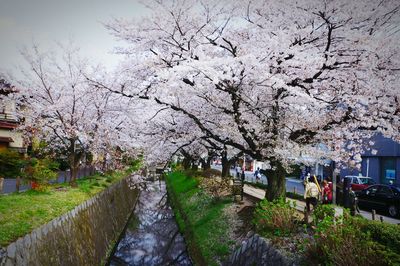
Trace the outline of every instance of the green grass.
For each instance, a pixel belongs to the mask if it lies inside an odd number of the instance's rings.
[[[185,235],[189,235],[189,246],[192,245],[191,250],[195,249],[208,265],[218,265],[217,261],[224,261],[229,253],[229,248],[234,242],[228,238],[227,218],[223,213],[224,208],[233,203],[231,199],[224,199],[219,201],[215,201],[208,195],[198,188],[198,183],[197,178],[189,177],[180,172],[174,172],[167,177],[168,188],[172,199],[176,216],[176,220],[180,229]]]
[[[0,195],[0,246],[5,246],[30,232],[34,229],[69,211],[84,201],[90,198],[112,184],[120,180],[139,167],[139,162],[127,170],[108,173],[103,176],[98,174],[85,178],[77,180],[77,187],[73,188],[66,184],[59,184],[51,186],[48,192],[40,192],[32,190],[22,193],[14,193],[7,195]],[[56,189],[57,187],[62,189]]]

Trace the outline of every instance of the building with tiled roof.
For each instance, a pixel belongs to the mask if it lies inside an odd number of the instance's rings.
[[[15,102],[9,99],[4,97],[16,91],[12,86],[3,79],[0,79],[0,149],[8,149],[15,150],[21,153],[25,153],[26,151],[24,144],[22,133],[15,130],[19,126],[19,121],[16,114],[16,109]]]

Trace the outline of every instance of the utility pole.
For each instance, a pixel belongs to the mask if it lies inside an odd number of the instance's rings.
[[[332,189],[332,204],[336,204],[336,192],[337,188],[336,186],[337,182],[336,177],[337,173],[335,163],[336,162],[332,161],[332,186],[333,184]]]

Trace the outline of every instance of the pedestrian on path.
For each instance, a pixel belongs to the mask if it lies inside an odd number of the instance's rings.
[[[307,173],[307,176],[304,178],[303,183],[304,189],[305,189],[307,184],[311,178],[311,177],[310,173]]]
[[[241,171],[241,167],[237,165],[235,168],[236,174],[236,178],[239,179],[240,177]]]
[[[306,201],[306,207],[307,215],[310,211],[310,204],[313,205],[313,210],[315,209],[318,203],[318,201],[319,191],[314,179],[310,179],[312,180],[308,180],[308,181],[306,184],[305,190],[304,197]]]
[[[350,203],[350,214],[353,216],[360,213],[360,210],[358,206],[358,201],[355,193],[350,187],[349,191]]]
[[[328,204],[332,202],[332,191],[330,186],[327,181],[328,180],[324,180],[322,183],[322,203],[324,204]]]
[[[255,178],[256,178],[256,182],[258,182],[258,181],[261,177],[260,169],[258,166],[257,169],[254,174]]]

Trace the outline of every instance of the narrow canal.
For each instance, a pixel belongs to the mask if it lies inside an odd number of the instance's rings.
[[[141,192],[137,205],[131,218],[128,222],[127,228],[114,253],[110,258],[110,265],[116,266],[125,265],[193,265],[187,252],[186,245],[183,237],[179,232],[172,209],[168,204],[167,198],[166,187],[164,181],[156,181],[147,184],[147,190]]]

